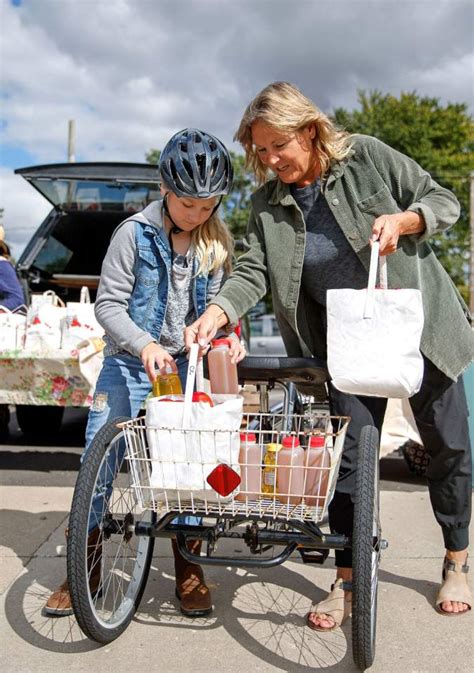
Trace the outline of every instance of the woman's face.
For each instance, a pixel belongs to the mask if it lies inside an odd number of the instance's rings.
[[[176,225],[185,231],[190,232],[208,220],[217,204],[217,197],[213,197],[205,199],[197,199],[185,197],[179,197],[171,191],[167,191],[167,203],[170,215]]]
[[[273,171],[279,177],[281,181],[289,184],[294,183],[300,187],[310,184],[320,175],[320,167],[312,141],[315,135],[315,126],[308,127],[297,133],[287,133],[269,126],[260,121],[255,121],[251,127],[251,135],[255,150],[262,163]]]

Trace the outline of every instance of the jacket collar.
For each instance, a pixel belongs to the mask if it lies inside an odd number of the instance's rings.
[[[276,205],[280,204],[284,206],[290,205],[294,205],[295,202],[291,193],[290,187],[287,183],[283,183],[279,178],[275,177],[266,184],[268,191],[268,201],[270,205]],[[322,191],[324,192],[328,185],[334,182],[343,175],[348,158],[353,154],[351,152],[350,155],[341,161],[334,161],[331,167],[327,178],[322,185]]]

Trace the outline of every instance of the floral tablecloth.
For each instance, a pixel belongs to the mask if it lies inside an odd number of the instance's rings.
[[[0,351],[0,404],[44,405],[86,407],[91,403],[96,381],[102,362],[102,348],[88,342],[86,347],[70,352],[58,350],[42,354],[18,350],[12,351]]]

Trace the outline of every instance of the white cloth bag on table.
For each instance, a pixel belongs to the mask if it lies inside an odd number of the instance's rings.
[[[183,403],[162,401],[164,397],[150,398],[146,405],[146,419],[147,435],[152,463],[150,486],[155,489],[166,489],[168,498],[177,497],[178,491],[186,491],[180,494],[180,498],[188,498],[191,490],[194,497],[217,501],[218,495],[207,482],[207,478],[217,465],[226,464],[239,474],[240,429],[243,415],[242,409],[243,399],[240,395],[233,396],[223,402],[212,407],[204,402],[192,402],[192,398],[196,373],[198,346],[194,344],[190,352],[186,389]]]
[[[23,348],[24,338],[26,327],[26,306],[23,305],[12,311],[5,307],[0,307],[0,351],[14,350]]]
[[[80,302],[67,302],[66,307],[66,314],[62,326],[62,334],[61,349],[70,351],[77,349],[81,342],[90,340],[95,337],[101,337],[105,332],[98,322],[94,313],[94,305],[91,301],[88,287],[84,285],[81,289]]]
[[[392,398],[408,398],[420,390],[423,374],[423,360],[420,350],[420,343],[424,320],[421,290],[414,289],[387,289],[387,274],[385,257],[379,257],[379,242],[372,243],[368,289],[333,289],[327,291],[327,335],[328,369],[334,386],[340,391],[358,395]],[[377,268],[380,259],[380,288],[375,288]]]
[[[64,303],[57,295],[52,292],[48,292],[43,294],[44,300],[38,299],[28,310],[26,325],[25,350],[35,352],[43,353],[60,349],[61,343],[61,329],[62,321],[65,316],[66,310]]]

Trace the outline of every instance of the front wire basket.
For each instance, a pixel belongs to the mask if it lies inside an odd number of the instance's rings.
[[[265,518],[319,522],[326,517],[328,506],[333,496],[349,418],[329,416],[320,411],[304,415],[258,414],[244,414],[241,431],[212,430],[159,428],[147,427],[143,417],[121,424],[126,440],[126,458],[129,463],[133,489],[140,508],[153,510],[161,514],[172,511],[200,515],[223,515],[248,518]],[[209,475],[219,464],[228,466],[241,477],[241,484],[228,494],[222,495],[216,492],[207,481]],[[275,465],[264,464],[269,443],[282,444],[283,438],[289,436],[303,448],[289,454],[291,459],[288,465],[282,465],[277,457]],[[257,459],[247,463],[243,448],[244,442],[252,443]],[[307,447],[313,437],[318,437],[319,452],[311,453]]]

